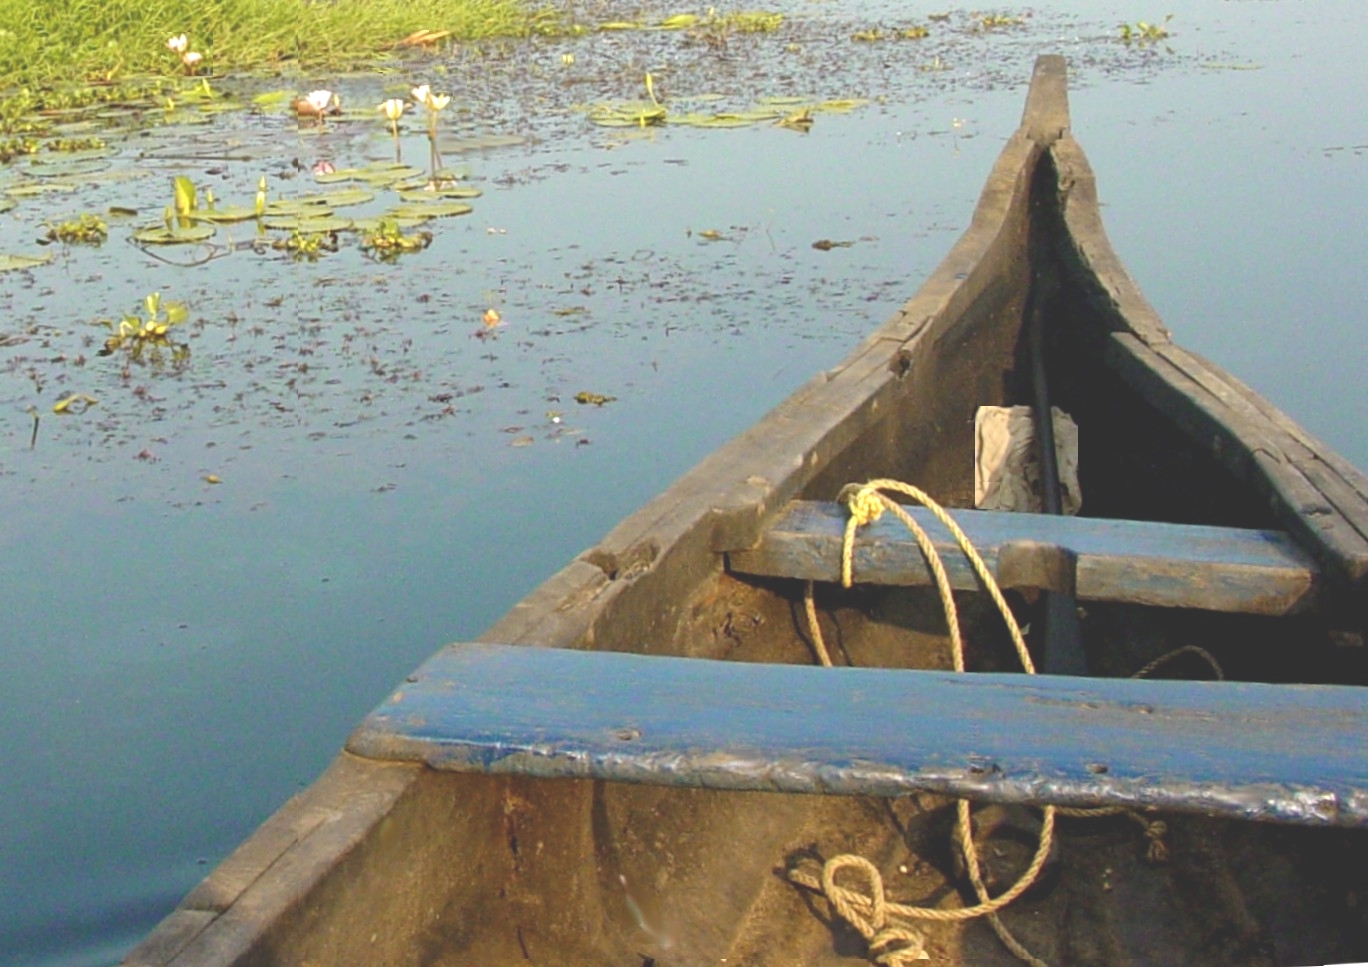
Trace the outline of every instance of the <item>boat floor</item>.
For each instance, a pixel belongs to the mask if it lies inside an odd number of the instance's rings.
[[[654,883],[605,884],[603,900],[621,932],[595,938],[582,935],[595,916],[540,899],[567,882],[545,882],[534,860],[509,880],[495,914],[501,927],[485,922],[467,944],[447,935],[440,946],[460,953],[434,955],[431,964],[656,965],[804,963],[818,967],[864,961],[864,941],[821,900],[786,881],[785,866],[847,850],[858,852],[879,864],[891,899],[949,908],[971,904],[950,849],[953,808],[949,799],[925,795],[894,801],[830,798],[785,803],[770,794],[672,792],[655,803],[662,825],[690,829],[687,843],[674,844],[617,830],[618,851],[650,851],[659,869]],[[1165,841],[1169,853],[1163,862],[1150,861],[1139,827],[1127,819],[1063,820],[1055,855],[1038,884],[1002,914],[1005,924],[1035,955],[1054,965],[1268,966],[1336,962],[1362,957],[1368,936],[1362,839],[1342,831],[1276,827],[1170,816]],[[1036,817],[1025,807],[988,807],[977,814],[990,831],[983,841],[989,889],[1000,890],[1025,867],[1035,846]],[[926,924],[926,948],[932,962],[1001,967],[1019,964],[980,919],[967,925]],[[727,844],[727,878],[713,884],[686,860],[701,839]],[[751,882],[752,875],[765,881],[758,894],[729,895],[730,886]],[[612,823],[613,803],[595,801],[596,823]],[[669,813],[687,812],[688,823],[672,823]],[[676,932],[675,923],[695,924],[690,934]],[[709,808],[718,797],[728,797],[727,809]],[[546,860],[549,844],[532,842]],[[738,811],[739,798],[754,800]]]
[[[489,897],[488,917],[473,929],[479,909],[458,903],[473,925],[469,934],[446,935],[431,964],[539,964],[673,967],[799,963],[820,967],[865,962],[865,943],[820,897],[790,883],[787,870],[849,852],[866,856],[880,868],[890,900],[948,908],[973,905],[966,877],[953,848],[954,800],[926,793],[896,798],[776,795],[560,780],[428,774],[463,798],[474,788],[499,789],[500,805],[470,804],[503,816],[503,855],[480,865],[473,888]],[[1057,845],[1038,883],[1003,912],[1002,920],[1026,947],[1054,967],[1125,965],[1265,967],[1362,959],[1368,954],[1368,840],[1361,832],[1226,821],[1186,815],[1145,815],[1164,822],[1163,859],[1155,858],[1141,825],[1126,816],[1059,820]],[[843,664],[891,667],[949,668],[944,623],[929,589],[827,589],[819,599],[825,633]],[[722,578],[689,608],[695,656],[750,661],[810,662],[795,582]],[[976,806],[976,826],[990,892],[999,894],[1025,869],[1035,848],[1040,814],[1030,806]],[[925,924],[930,962],[999,967],[1018,964],[982,919],[966,924]],[[1009,667],[996,617],[978,595],[960,601],[973,666],[983,670]],[[1105,632],[1113,647],[1124,625],[1137,668],[1173,633],[1145,627],[1154,613],[1118,609]],[[1165,623],[1206,620],[1202,615],[1169,614]]]

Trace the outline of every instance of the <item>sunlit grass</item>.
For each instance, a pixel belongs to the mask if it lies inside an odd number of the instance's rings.
[[[519,0],[62,0],[0,0],[0,77],[10,92],[23,87],[37,88],[122,80],[134,76],[183,74],[181,58],[167,47],[167,38],[186,34],[191,48],[202,54],[201,70],[219,73],[271,68],[294,63],[305,69],[339,69],[382,57],[394,50],[398,42],[420,31],[450,31],[450,39],[467,40],[527,34],[546,26],[549,14],[533,10]]]

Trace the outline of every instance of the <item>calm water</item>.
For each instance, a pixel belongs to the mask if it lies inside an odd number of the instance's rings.
[[[1025,30],[943,48],[945,72],[920,71],[935,47],[851,45],[849,30],[895,20],[870,3],[798,5],[810,23],[797,62],[737,56],[702,73],[665,39],[635,49],[629,39],[521,49],[499,63],[458,62],[444,79],[491,129],[525,135],[523,145],[458,158],[483,194],[471,216],[438,224],[432,248],[391,266],[365,262],[352,246],[310,265],[238,253],[192,269],[154,261],[117,238],[32,272],[0,274],[1,332],[30,333],[28,342],[0,349],[0,565],[7,626],[0,652],[0,962],[19,964],[111,964],[220,858],[327,763],[354,722],[436,646],[479,633],[522,594],[881,322],[949,249],[1003,140],[1014,128],[1034,53],[1056,49],[1074,60],[1074,128],[1098,172],[1112,242],[1180,341],[1230,368],[1362,467],[1368,466],[1365,185],[1368,156],[1368,29],[1355,3],[1227,2],[1115,7],[1040,4]],[[159,211],[170,174],[189,174],[227,200],[246,200],[263,171],[280,192],[309,188],[290,161],[356,163],[391,149],[374,121],[300,133],[283,119],[224,116],[210,125],[168,129],[120,150],[157,176],[92,187],[58,214],[131,203]],[[773,128],[606,132],[568,109],[571,101],[631,95],[646,67],[674,94],[869,96],[883,99],[849,115],[822,115],[807,136]],[[128,381],[94,353],[92,319],[130,311],[152,290],[192,305],[192,367],[182,375],[135,370]],[[1145,57],[1107,40],[1118,21],[1174,11],[1172,50]],[[0,228],[0,252],[31,251],[37,209],[22,205]],[[101,400],[88,414],[56,418],[49,406],[71,391]],[[380,82],[360,79],[337,85],[356,104],[379,101]],[[586,79],[555,98],[566,49]],[[489,306],[504,316],[496,339],[474,338]],[[617,397],[602,409],[574,404],[580,390]],[[502,85],[522,76],[531,95],[502,101]],[[31,451],[29,404],[47,414]],[[856,244],[822,253],[810,245],[821,237]]]

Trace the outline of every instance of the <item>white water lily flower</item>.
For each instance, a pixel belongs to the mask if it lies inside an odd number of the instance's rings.
[[[391,98],[379,105],[378,109],[386,118],[392,122],[396,122],[404,112],[407,103],[402,100],[395,98]]]
[[[425,84],[413,88],[411,92],[415,101],[421,104],[431,112],[438,112],[445,108],[450,102],[450,95],[442,94],[433,94],[429,85]]]
[[[326,90],[316,90],[308,94],[305,100],[313,112],[321,116],[329,110],[336,100],[336,96],[333,92]]]
[[[176,53],[183,54],[188,50],[188,37],[183,33],[182,35],[170,37],[167,41],[167,47]]]
[[[202,58],[202,54],[195,51],[188,51],[182,54],[182,60],[184,65],[188,68],[193,68],[201,62]]]

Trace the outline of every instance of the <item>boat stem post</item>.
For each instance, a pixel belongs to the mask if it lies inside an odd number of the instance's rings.
[[[1062,498],[1053,421],[1045,364],[1044,314],[1038,289],[1041,283],[1038,277],[1028,297],[1026,320],[1037,443],[1041,478],[1043,508],[1046,514],[1062,515]],[[1075,594],[1071,590],[1043,592],[1041,600],[1042,639],[1044,643],[1043,670],[1046,674],[1069,675],[1088,675],[1088,670]],[[1068,570],[1071,578],[1074,572],[1071,566]]]

